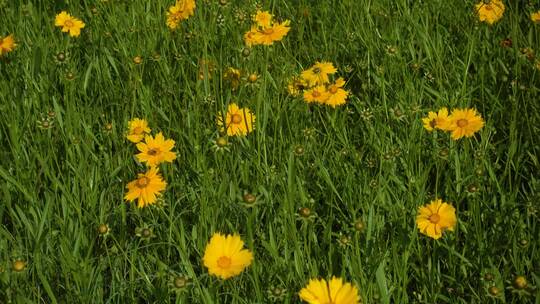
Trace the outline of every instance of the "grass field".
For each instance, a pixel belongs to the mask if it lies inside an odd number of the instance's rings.
[[[194,14],[173,31],[167,27],[166,13],[174,0],[84,0],[78,1],[0,0],[0,38],[12,34],[17,46],[0,57],[0,255],[0,303],[301,303],[298,293],[313,278],[340,277],[356,286],[362,303],[540,303],[540,156],[540,55],[540,25],[531,21],[530,14],[540,9],[540,1],[506,1],[504,16],[492,25],[478,21],[474,1],[350,0],[271,0],[265,1],[197,0]],[[128,120],[146,118],[152,131],[174,140],[175,161],[158,166],[168,185],[157,203],[143,208],[125,200],[126,185],[147,168],[134,157],[138,148],[126,139]],[[307,102],[287,92],[289,80],[318,61],[332,62],[350,94],[345,105],[335,107]],[[206,246],[214,232],[240,235],[255,258],[240,275],[224,280],[210,274],[202,261]],[[475,136],[453,140],[447,132],[425,130],[421,119],[441,108],[475,108],[486,124]],[[437,240],[419,232],[416,222],[419,207],[439,198],[456,208],[457,225]],[[244,37],[257,10],[269,10],[277,21],[290,20],[290,32],[272,45],[245,46]],[[253,131],[245,136],[224,136],[216,120],[233,102],[257,115]],[[86,22],[79,37],[72,37],[55,26],[55,16],[63,10]],[[241,71],[237,86],[228,71],[231,67]]]

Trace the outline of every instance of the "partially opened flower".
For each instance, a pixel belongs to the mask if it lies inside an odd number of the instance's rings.
[[[82,21],[72,16],[63,10],[62,12],[57,15],[55,19],[55,26],[60,27],[61,27],[62,32],[69,32],[70,37],[76,37],[80,36],[81,29],[85,27],[85,23]]]
[[[139,174],[137,179],[128,183],[126,187],[128,191],[124,198],[127,201],[131,202],[137,199],[137,207],[141,208],[155,203],[163,190],[165,190],[167,184],[162,178],[157,168],[153,167],[143,174]]]
[[[248,108],[240,108],[234,102],[228,105],[228,110],[224,118],[222,113],[220,112],[217,117],[217,123],[221,128],[221,132],[225,133],[229,136],[241,135],[243,136],[253,131],[256,117]]]
[[[222,279],[226,279],[240,274],[246,268],[250,265],[253,259],[253,255],[251,251],[243,249],[244,243],[238,235],[224,235],[220,233],[215,233],[207,244],[203,258],[203,263],[205,267],[207,267],[210,274],[217,276]]]
[[[137,148],[141,153],[136,155],[137,159],[142,162],[146,162],[148,166],[154,166],[158,165],[163,162],[171,162],[176,159],[176,154],[170,150],[175,146],[175,141],[171,139],[165,139],[161,132],[155,136],[155,138],[150,135],[145,135],[145,142],[141,142],[137,144]]]
[[[446,230],[453,231],[457,221],[454,207],[449,204],[444,202],[440,199],[436,199],[429,204],[419,207],[418,214],[416,220],[417,225],[420,232],[432,238],[437,239],[441,238],[444,231]]]
[[[334,84],[329,85],[327,90],[328,94],[328,96],[325,102],[325,104],[329,105],[335,108],[336,106],[345,104],[348,96],[349,92],[345,90],[342,88],[345,84],[345,80],[341,77],[336,80]]]
[[[334,74],[337,70],[331,62],[316,62],[316,64],[301,73],[302,78],[309,82],[310,85],[318,85],[327,84],[329,81],[329,75]]]
[[[328,283],[325,279],[311,279],[306,287],[299,292],[299,297],[310,304],[356,304],[360,303],[360,300],[357,287],[349,283],[345,282],[340,278],[333,277]]]
[[[147,134],[151,132],[151,130],[148,126],[148,122],[147,121],[143,119],[136,118],[128,122],[128,133],[126,136],[128,140],[134,143],[137,143],[144,139],[145,134]]]
[[[0,38],[0,57],[14,50],[17,45],[14,40],[13,35],[9,35],[3,38]]]
[[[450,131],[452,139],[456,140],[465,137],[471,137],[478,131],[483,128],[485,123],[481,116],[477,113],[475,109],[454,109],[451,114],[448,118],[447,123],[444,127],[444,129]]]
[[[432,131],[435,129],[439,129],[444,130],[448,122],[448,111],[446,107],[439,109],[438,113],[431,111],[428,113],[428,117],[423,118],[422,121],[424,125],[424,128],[428,131]]]
[[[491,25],[498,21],[503,16],[505,9],[504,3],[500,0],[484,0],[474,6],[478,15],[479,20],[482,22],[486,22]]]

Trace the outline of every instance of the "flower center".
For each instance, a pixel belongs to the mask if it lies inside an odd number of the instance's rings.
[[[218,259],[217,263],[220,268],[226,269],[230,267],[231,263],[231,259],[229,257],[223,256]]]
[[[73,27],[74,25],[73,21],[71,20],[66,20],[64,24],[64,26],[69,27]]]
[[[318,67],[314,67],[312,71],[314,74],[318,74],[321,73],[321,69]]]
[[[148,155],[154,156],[158,154],[160,152],[159,149],[153,148],[151,150],[150,148],[147,152]]]
[[[436,123],[436,119],[434,119],[430,121],[429,124],[431,127],[431,128],[435,128],[437,124]]]
[[[313,97],[316,98],[320,97],[321,95],[318,91],[314,91],[312,94]]]
[[[338,90],[337,86],[333,85],[332,85],[329,90],[331,92],[329,93],[335,94]]]
[[[241,115],[237,114],[233,114],[231,120],[232,123],[237,124],[241,123],[242,122],[242,118]]]
[[[440,220],[440,216],[437,214],[433,214],[429,217],[429,221],[434,224],[437,224]]]
[[[133,133],[136,134],[141,134],[145,131],[144,130],[142,127],[138,126],[139,127],[135,127],[133,130]]]
[[[148,177],[144,176],[137,180],[136,186],[140,188],[145,188],[150,183],[150,179]]]
[[[274,29],[272,28],[268,28],[264,30],[264,34],[269,35],[273,34],[274,33]]]
[[[459,119],[457,122],[457,126],[461,128],[462,128],[468,125],[468,121],[465,119]]]

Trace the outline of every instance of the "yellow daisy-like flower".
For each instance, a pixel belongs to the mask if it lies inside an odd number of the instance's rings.
[[[312,85],[316,85],[327,84],[329,81],[329,75],[334,74],[337,70],[331,62],[316,62],[316,64],[307,70],[303,71],[301,74],[302,78],[308,81]]]
[[[258,31],[258,35],[256,35],[256,44],[268,45],[272,45],[274,42],[282,40],[284,36],[286,36],[290,29],[289,25],[291,21],[287,20],[281,23],[276,23],[269,27],[264,28]]]
[[[441,238],[444,231],[447,230],[453,231],[457,221],[455,212],[455,208],[451,205],[442,201],[441,199],[437,199],[424,206],[420,206],[416,220],[417,225],[420,232],[432,238],[437,239]]]
[[[13,35],[9,35],[5,37],[0,39],[0,56],[2,56],[14,50],[17,45],[14,40]]]
[[[538,12],[531,13],[530,17],[531,21],[538,24],[539,22],[540,24],[540,11],[536,11]]]
[[[290,95],[295,96],[295,97],[300,95],[307,87],[308,89],[308,84],[306,80],[305,80],[301,77],[293,77],[289,82],[287,86],[287,89]]]
[[[244,41],[246,45],[246,46],[251,47],[251,46],[259,44],[258,41],[259,41],[261,36],[257,28],[258,27],[253,26],[249,31],[244,34]]]
[[[203,263],[205,267],[207,267],[210,274],[220,277],[222,279],[226,279],[240,274],[246,268],[250,265],[253,259],[253,255],[251,251],[243,249],[244,243],[238,235],[224,235],[220,233],[215,233],[207,244],[203,258]]]
[[[490,0],[486,1],[482,1],[475,6],[478,17],[481,22],[486,22],[491,25],[501,19],[505,11],[505,7],[504,3],[500,0]]]
[[[450,131],[452,139],[456,140],[465,137],[472,137],[474,133],[482,129],[485,123],[481,116],[477,113],[475,109],[454,109],[449,117],[444,129]]]
[[[167,183],[163,180],[156,167],[151,167],[149,171],[143,174],[139,174],[137,179],[128,183],[126,187],[128,191],[124,198],[127,201],[131,202],[137,199],[137,207],[141,208],[155,203],[157,199],[161,194],[162,191],[165,190]]]
[[[126,136],[128,140],[134,143],[138,143],[142,140],[143,140],[145,134],[147,134],[151,132],[151,130],[148,126],[148,122],[147,121],[143,119],[136,118],[128,122],[128,132],[127,136]]]
[[[349,92],[341,88],[345,85],[345,83],[344,79],[340,77],[336,80],[334,84],[330,85],[327,90],[328,94],[328,98],[326,99],[325,104],[329,105],[335,108],[336,106],[345,104],[348,96]]]
[[[448,112],[447,108],[443,108],[438,111],[438,113],[431,111],[428,113],[428,117],[426,117],[422,119],[424,126],[424,128],[428,131],[433,131],[434,129],[438,129],[445,130],[446,126],[448,122]]]
[[[311,103],[315,102],[320,103],[325,103],[328,99],[330,94],[328,92],[325,86],[324,85],[320,85],[307,90],[305,90],[303,94],[304,99],[307,103]]]
[[[69,32],[70,37],[76,37],[80,36],[81,29],[85,27],[85,23],[82,21],[76,18],[71,16],[71,15],[64,11],[60,12],[57,16],[56,14],[55,22],[55,26],[60,27],[62,32]]]
[[[175,146],[175,141],[171,139],[166,140],[161,132],[155,136],[155,138],[150,135],[146,135],[144,143],[141,142],[136,145],[138,150],[142,152],[136,155],[137,159],[141,162],[146,162],[148,166],[154,166],[158,165],[163,162],[171,162],[176,159],[176,153],[169,151]]]
[[[217,117],[217,123],[220,128],[221,132],[226,132],[228,136],[234,136],[239,135],[244,136],[253,131],[256,117],[248,108],[240,108],[234,103],[229,104],[227,112],[225,116],[225,123],[223,123],[223,114],[220,112]]]
[[[271,14],[267,11],[257,11],[257,12],[253,19],[257,24],[259,27],[266,28],[271,26],[272,22],[273,15]]]
[[[178,26],[181,21],[187,19],[194,14],[194,9],[195,11],[196,5],[195,0],[177,0],[174,6],[171,6],[167,12],[167,25],[171,30],[175,30]]]
[[[360,303],[360,300],[357,287],[349,283],[344,283],[341,278],[332,277],[332,279],[328,282],[323,279],[311,279],[308,283],[308,285],[299,292],[299,297],[303,300],[311,304],[356,304]]]

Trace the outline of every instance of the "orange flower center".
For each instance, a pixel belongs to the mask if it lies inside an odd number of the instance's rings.
[[[242,122],[242,116],[238,114],[233,114],[231,118],[231,122],[235,124],[238,124]]]
[[[137,180],[136,186],[139,188],[143,188],[147,187],[150,182],[150,179],[148,177],[144,176]]]
[[[144,132],[144,128],[143,128],[139,126],[137,128],[136,126],[133,130],[133,133],[136,134],[142,134]]]
[[[437,214],[432,214],[431,216],[430,214],[429,220],[431,223],[436,224],[440,221],[440,216]]]
[[[313,91],[312,96],[315,98],[317,98],[321,96],[321,94],[317,91]]]
[[[73,21],[71,20],[66,20],[64,24],[64,26],[69,27],[73,27],[74,25]]]
[[[226,269],[230,267],[231,265],[231,260],[230,258],[226,256],[223,256],[218,259],[217,263],[220,268]]]
[[[160,150],[156,148],[152,148],[148,150],[147,153],[149,155],[153,156],[157,155],[160,151]]]
[[[459,119],[457,122],[457,126],[461,128],[462,128],[468,125],[468,120],[464,119]]]
[[[338,91],[338,87],[334,85],[332,85],[329,90],[330,92],[330,93],[334,94]]]
[[[493,9],[492,8],[491,4],[486,4],[485,7],[485,9],[489,11]]]

